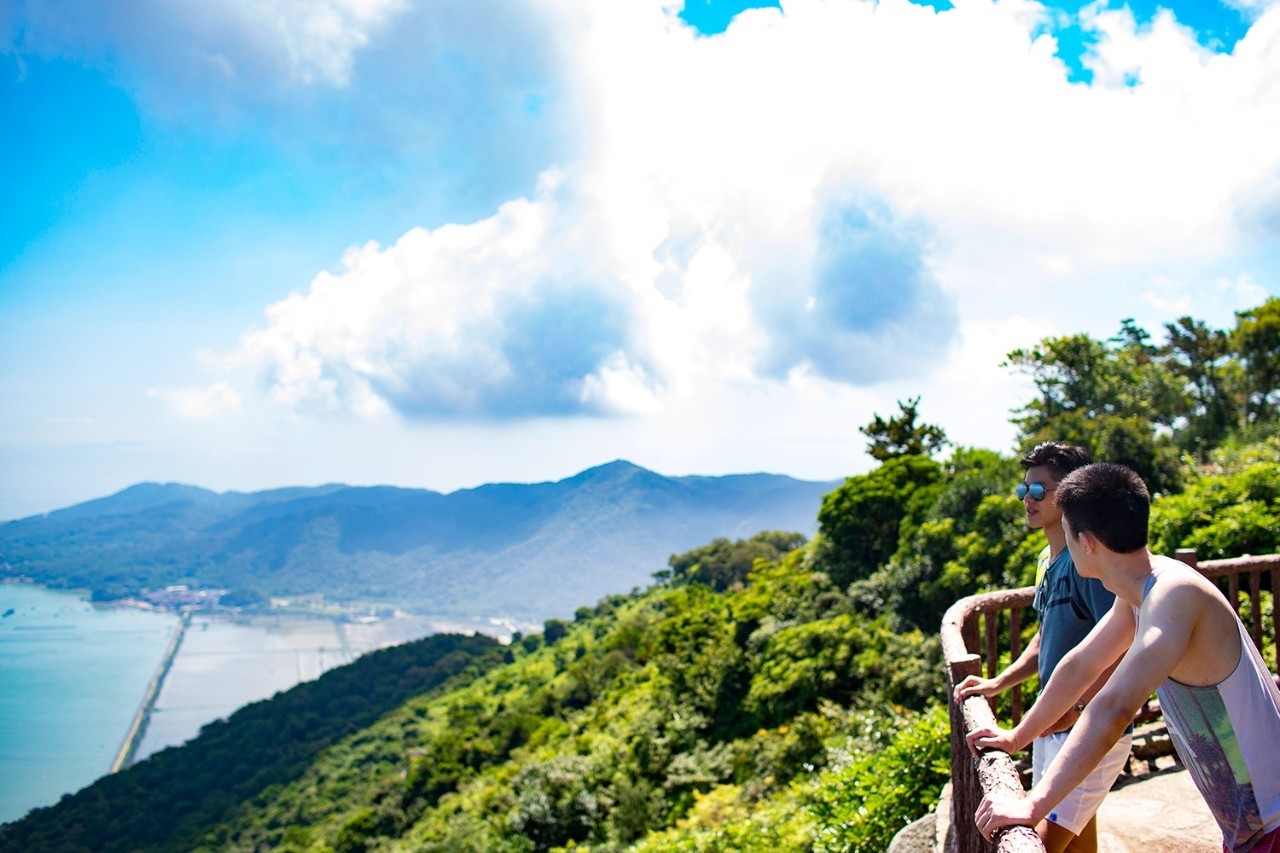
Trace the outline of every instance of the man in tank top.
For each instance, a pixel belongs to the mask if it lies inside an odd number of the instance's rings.
[[[1182,563],[1150,553],[1146,545],[1150,497],[1140,478],[1127,467],[1103,463],[1083,467],[1064,478],[1057,491],[1069,548],[1081,576],[1098,577],[1118,601],[1090,635],[1061,661],[1037,702],[1014,730],[985,729],[969,733],[970,749],[1018,750],[1080,697],[1109,665],[1120,661],[1112,677],[1089,703],[1054,761],[1026,798],[985,797],[976,814],[979,829],[988,839],[997,828],[1013,824],[1034,825],[1088,773],[1120,736],[1150,693],[1157,692],[1174,745],[1223,832],[1223,850],[1235,853],[1280,853],[1280,690],[1232,608],[1213,584]]]

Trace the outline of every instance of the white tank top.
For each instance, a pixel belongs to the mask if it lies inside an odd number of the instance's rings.
[[[1217,685],[1189,686],[1167,678],[1157,689],[1165,721],[1177,751],[1223,832],[1225,846],[1231,851],[1247,851],[1257,839],[1280,826],[1280,691],[1251,638],[1237,617],[1241,654],[1236,669]],[[1144,601],[1157,578],[1154,574],[1144,586]]]

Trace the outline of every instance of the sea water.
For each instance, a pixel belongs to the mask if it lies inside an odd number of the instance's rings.
[[[18,819],[32,807],[49,805],[109,772],[180,620],[173,614],[91,604],[81,596],[28,584],[0,584],[0,615],[0,644],[0,823]],[[211,721],[228,717],[243,705],[270,697],[374,650],[444,631],[471,631],[477,628],[410,614],[382,620],[348,622],[306,615],[242,615],[193,613],[155,700],[132,758],[135,763],[164,748],[185,743]]]
[[[83,596],[28,584],[0,583],[0,823],[15,820],[34,807],[54,804],[63,794],[80,789],[109,771],[179,620],[176,615],[92,604]]]

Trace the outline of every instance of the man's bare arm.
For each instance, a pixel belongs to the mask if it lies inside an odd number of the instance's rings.
[[[958,701],[974,695],[988,697],[996,695],[1026,681],[1038,672],[1038,664],[1040,641],[1040,634],[1037,632],[1017,659],[1002,671],[992,678],[983,678],[977,675],[970,675],[955,687],[955,696]]]
[[[1102,673],[1089,688],[1082,693],[1076,704],[1070,708],[1046,730],[1041,732],[1039,736],[1044,736],[1071,728],[1078,720],[1084,707],[1101,691],[1121,661],[1118,659]]]
[[[1139,708],[1186,654],[1194,628],[1204,606],[1195,593],[1183,588],[1172,590],[1143,614],[1143,627],[1111,678],[1088,706],[1040,782],[1023,802],[986,797],[978,811],[979,827],[988,838],[994,829],[1013,823],[1033,823],[1041,819],[1083,780],[1119,738]]]
[[[1102,675],[1123,655],[1133,639],[1133,616],[1129,607],[1113,607],[1079,644],[1060,661],[1048,683],[1043,685],[1038,699],[1016,727],[1012,730],[992,729],[978,729],[968,735],[969,746],[976,753],[982,749],[993,748],[1013,753],[1023,749],[1036,737],[1049,730],[1100,680]]]

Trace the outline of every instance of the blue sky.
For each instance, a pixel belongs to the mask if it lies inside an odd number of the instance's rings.
[[[152,479],[244,490],[335,481],[453,489],[495,480],[551,480],[620,457],[668,474],[773,471],[826,480],[869,467],[857,426],[919,393],[923,413],[964,444],[1009,449],[1008,410],[1027,399],[1026,380],[999,367],[1003,353],[1053,333],[1112,334],[1126,316],[1153,330],[1185,313],[1228,327],[1234,314],[1280,292],[1280,13],[1271,2],[1080,3],[799,0],[781,2],[310,0],[203,5],[157,0],[112,3],[18,0],[0,11],[0,402],[0,519],[42,512]]]

